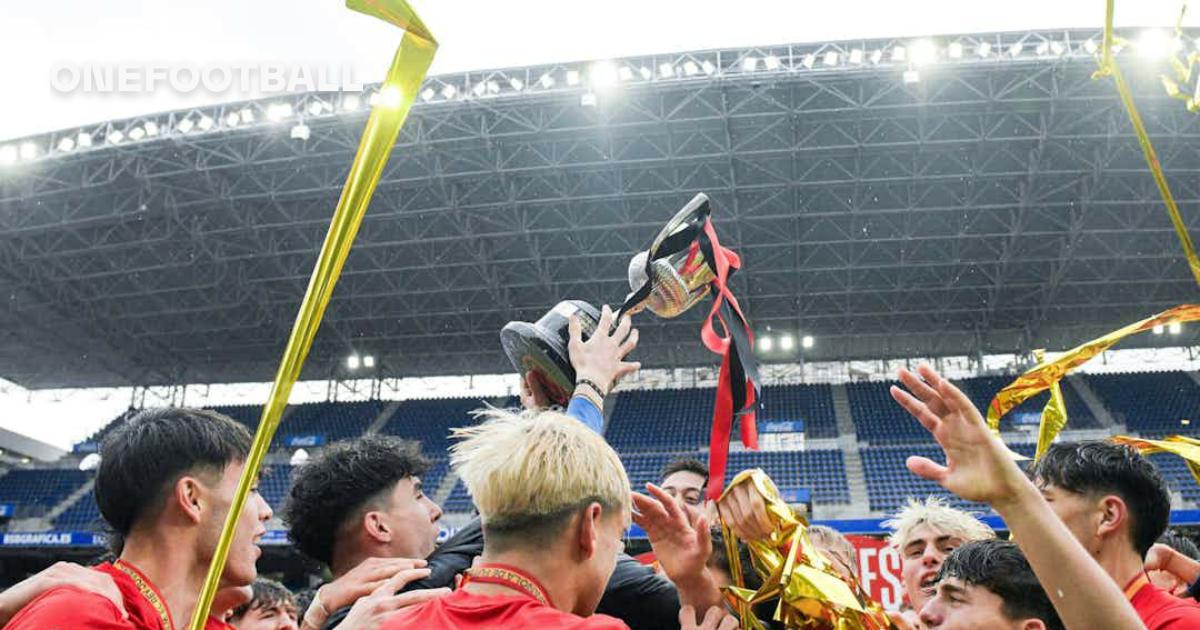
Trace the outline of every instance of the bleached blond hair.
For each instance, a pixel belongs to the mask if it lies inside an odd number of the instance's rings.
[[[902,549],[909,540],[914,529],[921,525],[927,525],[945,534],[960,538],[964,541],[971,541],[995,538],[995,533],[992,528],[969,513],[949,506],[939,497],[931,496],[922,501],[909,498],[907,504],[897,512],[893,518],[884,522],[883,527],[894,530],[889,537],[889,543],[893,548]]]
[[[519,414],[490,408],[476,411],[475,416],[485,419],[480,425],[453,430],[453,435],[460,440],[451,447],[451,463],[468,490],[481,516],[486,542],[493,546],[506,544],[509,537],[534,545],[554,537],[575,511],[595,502],[627,519],[630,513],[631,491],[627,474],[617,454],[601,436],[570,416],[554,411],[527,411]]]

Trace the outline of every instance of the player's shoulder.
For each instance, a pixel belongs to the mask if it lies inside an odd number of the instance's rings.
[[[5,630],[46,630],[54,628],[133,628],[123,617],[119,609],[105,596],[82,589],[72,585],[65,585],[49,589],[35,598],[11,619]]]

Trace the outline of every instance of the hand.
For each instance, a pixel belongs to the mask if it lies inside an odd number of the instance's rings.
[[[774,529],[769,517],[765,501],[753,483],[740,483],[729,490],[727,495],[718,503],[717,508],[722,520],[738,537],[748,541],[765,539],[770,536]]]
[[[576,373],[577,382],[582,379],[588,379],[605,390],[600,394],[608,395],[619,379],[638,370],[642,365],[638,362],[626,362],[622,360],[636,347],[639,338],[638,331],[632,328],[629,316],[622,317],[618,326],[613,330],[613,311],[605,304],[596,329],[585,343],[582,339],[582,327],[577,315],[573,315],[569,321],[570,340],[568,346],[571,363]]]
[[[423,559],[393,558],[372,557],[365,560],[339,578],[321,587],[318,591],[319,598],[326,610],[331,612],[352,604],[371,593],[403,571],[422,568],[428,563]]]
[[[739,627],[737,618],[725,612],[722,608],[715,606],[708,609],[703,620],[697,626],[695,612],[692,606],[685,605],[681,607],[679,615],[680,630],[735,630]]]
[[[22,608],[46,591],[63,586],[70,586],[105,597],[113,603],[124,619],[128,619],[128,614],[124,606],[124,599],[111,576],[73,563],[58,562],[46,569],[18,583],[0,594],[0,625],[5,624]]]
[[[1172,575],[1187,585],[1195,583],[1200,577],[1200,563],[1166,545],[1160,544],[1154,544],[1148,552],[1144,564],[1144,568],[1147,572],[1154,571],[1163,571]]]
[[[396,593],[410,582],[428,577],[430,570],[424,568],[404,570],[396,574],[381,585],[368,596],[358,600],[346,617],[338,626],[338,630],[373,630],[394,615],[397,610],[448,595],[451,591],[447,588],[428,589]]]
[[[920,377],[905,369],[898,370],[899,378],[912,394],[895,386],[891,386],[891,395],[932,434],[945,453],[947,464],[943,466],[923,457],[908,457],[907,464],[909,470],[921,477],[938,483],[945,489],[964,499],[987,503],[995,507],[1017,500],[1022,491],[1032,489],[1032,484],[1020,470],[1001,440],[987,428],[981,415],[967,396],[926,364],[918,367]]]
[[[632,516],[634,522],[644,529],[656,557],[669,579],[676,584],[693,582],[706,575],[706,564],[712,551],[711,536],[707,519],[697,511],[684,510],[668,493],[652,484],[647,483],[646,488],[651,496],[633,493],[633,502],[636,509]]]
[[[528,410],[535,410],[544,409],[550,406],[550,402],[548,396],[534,377],[532,372],[528,372],[524,377],[520,378],[520,400],[523,407]]]

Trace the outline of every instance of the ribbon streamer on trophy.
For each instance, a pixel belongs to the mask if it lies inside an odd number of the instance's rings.
[[[298,313],[259,424],[197,603],[188,627],[192,630],[203,630],[225,565],[235,528],[251,487],[256,481],[262,463],[320,325],[324,313],[384,167],[439,45],[414,10],[403,0],[346,0],[350,9],[381,19],[405,30],[384,81],[379,88],[380,102],[370,113]]]
[[[1200,440],[1180,435],[1170,435],[1161,440],[1147,439],[1125,436],[1113,436],[1111,441],[1121,444],[1125,444],[1136,448],[1144,455],[1150,455],[1156,453],[1170,453],[1178,456],[1185,460],[1186,465],[1196,481],[1200,484]]]
[[[727,282],[742,264],[737,254],[721,245],[712,222],[709,197],[700,192],[671,219],[646,250],[633,256],[628,275],[632,289],[617,315],[632,315],[647,309],[661,317],[673,319],[712,294],[713,301],[700,333],[705,347],[722,357],[712,421],[707,497],[715,500],[722,491],[734,419],[740,420],[740,439],[746,447],[757,449],[756,411],[760,395],[759,375],[753,351],[753,332]],[[568,334],[567,323],[572,314],[580,317],[585,336],[594,331],[599,319],[599,310],[584,301],[570,300],[561,302],[535,323],[509,322],[500,333],[504,350],[522,377],[532,377],[551,401],[565,406],[574,387],[575,375],[567,354]]]

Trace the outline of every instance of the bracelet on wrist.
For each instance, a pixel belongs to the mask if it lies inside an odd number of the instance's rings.
[[[577,391],[580,386],[584,386],[594,391],[602,401],[607,395],[606,390],[592,380],[585,378],[578,378],[576,381],[576,387]]]

